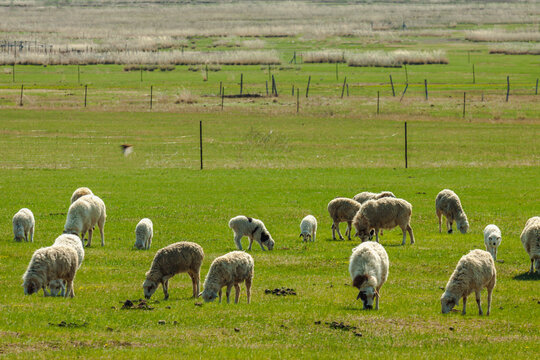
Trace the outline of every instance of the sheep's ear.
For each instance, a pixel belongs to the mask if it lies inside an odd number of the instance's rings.
[[[359,288],[363,285],[362,284],[368,280],[368,276],[366,275],[358,275],[354,278],[353,282],[353,286]]]
[[[197,297],[198,297],[198,298],[202,296],[202,292],[200,292]]]
[[[371,238],[375,233],[374,229],[371,229],[370,234],[369,232],[370,236]]]
[[[299,237],[302,237],[302,234],[300,234]]]

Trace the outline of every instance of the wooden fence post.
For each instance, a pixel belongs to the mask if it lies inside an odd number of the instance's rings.
[[[466,92],[464,92],[463,99],[463,112],[462,117],[465,118],[466,112]]]
[[[426,78],[424,82],[425,86],[425,99],[427,102],[428,98],[428,91],[427,80]]]
[[[475,66],[473,63],[472,67],[473,77],[473,84],[475,84]]]
[[[406,85],[402,94],[401,99],[400,97],[400,102],[401,102],[406,92],[408,87],[408,83],[406,83]]]
[[[341,97],[342,99],[343,97],[346,83],[346,78],[347,80],[346,76],[345,76],[342,88]]]
[[[299,111],[299,90],[297,87],[296,91],[297,97],[297,114]]]
[[[395,91],[392,78],[392,75],[391,74],[389,75],[391,87],[392,89],[393,97],[395,97]]]
[[[87,105],[87,85],[85,85],[85,89],[84,102],[84,107],[88,106]]]
[[[203,151],[202,134],[202,121],[200,121],[200,168],[202,171],[203,167]]]
[[[405,156],[405,167],[407,170],[408,166],[408,156],[407,151],[408,153],[407,146],[407,123],[405,120],[404,127],[405,145],[405,150],[404,148]]]
[[[510,87],[509,76],[507,76],[507,89],[506,98],[506,102],[508,102]]]
[[[224,103],[225,87],[222,88],[221,99],[221,110],[223,110]]]
[[[20,100],[19,105],[19,106],[23,106],[23,86],[25,85],[21,84]]]
[[[306,91],[306,98],[308,98],[309,88],[310,88],[311,74],[308,79],[308,81]],[[538,84],[538,81],[537,82]]]
[[[243,73],[241,73],[240,86],[240,95],[244,94],[243,93]]]
[[[538,95],[538,88],[539,80],[537,77],[536,82],[536,86],[535,95]]]
[[[379,99],[380,91],[377,91],[377,116],[379,113],[379,101],[380,103]]]
[[[150,92],[150,109],[152,109],[153,101],[153,85],[151,85]]]

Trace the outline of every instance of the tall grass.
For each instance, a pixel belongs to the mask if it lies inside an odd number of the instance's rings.
[[[353,54],[349,54],[346,56],[347,62],[349,66],[365,66],[388,67],[398,67],[407,64],[415,65],[428,64],[448,64],[448,60],[444,51],[440,50],[428,51],[419,51],[397,50],[392,52],[376,51],[371,51]]]
[[[489,52],[492,54],[497,54],[518,55],[540,55],[540,43],[532,44],[522,44],[510,43],[490,48]]]
[[[321,51],[312,51],[306,52],[302,54],[303,62],[308,63],[342,63],[346,62],[345,57],[345,52],[340,50],[323,50]]]
[[[467,31],[464,39],[477,42],[508,42],[512,41],[517,42],[521,42],[540,41],[540,31],[505,31],[497,29],[490,30],[481,30]]]

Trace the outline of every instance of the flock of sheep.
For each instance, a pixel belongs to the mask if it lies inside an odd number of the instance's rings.
[[[384,229],[392,229],[399,225],[403,233],[402,245],[406,244],[406,233],[410,238],[410,243],[414,245],[414,237],[410,222],[412,211],[411,204],[389,192],[376,193],[362,192],[352,199],[340,197],[329,202],[328,210],[333,222],[332,227],[333,240],[336,232],[343,239],[339,229],[340,222],[347,222],[346,236],[350,239],[353,225],[362,243],[353,249],[349,262],[349,270],[353,286],[359,290],[357,298],[362,300],[365,309],[378,309],[381,288],[388,278],[389,260],[388,255],[378,240]],[[234,241],[239,251],[233,251],[217,258],[212,262],[203,286],[204,290],[200,293],[200,270],[204,257],[204,251],[200,245],[190,242],[176,242],[157,251],[143,285],[144,295],[148,300],[161,284],[166,300],[169,296],[168,280],[178,273],[187,272],[193,282],[193,297],[202,297],[206,303],[218,297],[221,303],[222,288],[226,286],[227,303],[233,286],[236,292],[234,303],[238,303],[241,283],[245,283],[248,303],[250,302],[254,265],[253,257],[242,250],[241,238],[248,236],[250,251],[254,240],[260,245],[262,250],[274,248],[275,242],[261,220],[245,216],[236,216],[229,221],[229,227],[234,231]],[[73,193],[63,233],[57,238],[52,246],[41,248],[35,251],[23,277],[24,294],[29,295],[43,289],[45,297],[49,295],[74,296],[73,280],[84,259],[84,237],[88,233],[87,247],[91,245],[93,229],[97,226],[101,236],[101,245],[104,246],[104,230],[106,211],[104,202],[87,188],[79,188]],[[459,261],[447,284],[441,299],[442,313],[449,313],[463,297],[463,315],[466,310],[467,296],[475,292],[480,315],[484,314],[480,302],[480,292],[485,287],[488,293],[487,316],[491,309],[492,292],[496,282],[496,270],[494,261],[497,257],[497,249],[501,242],[501,231],[496,225],[490,224],[484,230],[484,240],[487,251],[476,249],[463,256]],[[444,189],[436,196],[436,212],[439,222],[439,232],[442,232],[442,215],[446,217],[447,231],[452,234],[454,220],[460,233],[467,233],[469,224],[459,198],[452,190]],[[527,222],[521,236],[521,241],[531,260],[530,274],[540,270],[540,217],[532,217]],[[35,222],[32,212],[24,207],[13,216],[14,241],[33,241]],[[134,247],[138,249],[150,249],[153,233],[153,225],[150,219],[144,218],[136,226],[136,239]],[[317,219],[309,214],[300,223],[300,237],[305,241],[316,241]]]

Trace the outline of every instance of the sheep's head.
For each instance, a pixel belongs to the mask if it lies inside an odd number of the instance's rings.
[[[50,295],[54,297],[55,297],[65,292],[65,286],[63,282],[63,280],[59,279],[55,280],[53,280],[49,282]]]
[[[23,285],[24,289],[24,294],[27,295],[32,295],[33,293],[37,293],[41,287],[42,287],[40,282],[36,279],[29,279],[24,281]]]
[[[151,297],[157,289],[159,284],[151,280],[148,280],[148,279],[144,281],[143,285],[144,295],[146,299],[150,299]]]
[[[307,233],[301,233],[299,237],[303,238],[303,242],[310,241],[311,241],[311,234]]]
[[[441,304],[442,314],[446,314],[450,312],[459,302],[459,299],[456,299],[456,297],[446,292],[442,295],[441,300]]]
[[[467,233],[469,228],[469,224],[466,216],[462,216],[461,218],[457,219],[456,220],[456,224],[459,231],[463,234]]]
[[[490,245],[492,247],[496,247],[500,244],[501,240],[501,237],[496,235],[490,235],[488,239],[488,245]]]
[[[273,250],[274,244],[275,244],[273,239],[271,238],[270,234],[265,231],[261,231],[260,239],[262,244],[264,244],[268,249],[269,250]]]
[[[217,292],[211,290],[205,289],[199,295],[199,297],[202,297],[205,303],[206,302],[213,302],[218,296]]]
[[[378,297],[378,292],[369,280],[368,275],[357,275],[353,281],[353,286],[359,289],[359,292],[357,296],[356,300],[361,299],[363,303],[363,308],[369,310],[373,309],[373,301],[376,294]]]

